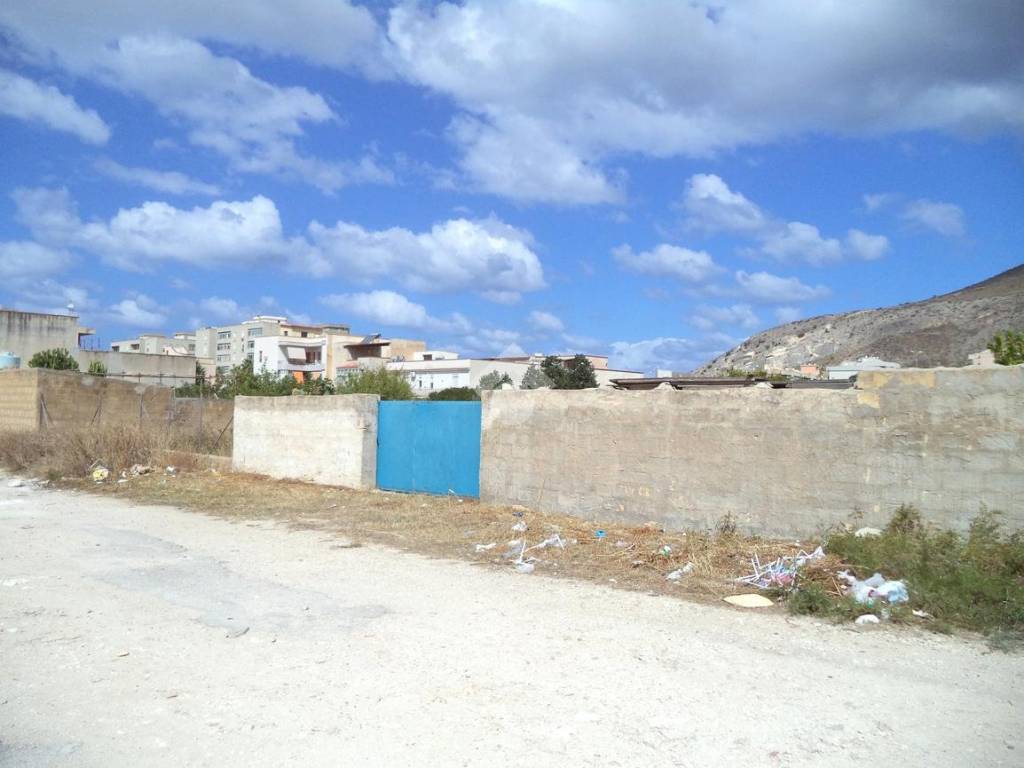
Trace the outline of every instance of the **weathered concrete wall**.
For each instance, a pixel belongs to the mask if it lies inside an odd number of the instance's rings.
[[[906,370],[862,373],[856,389],[838,390],[747,388],[675,391],[507,391],[484,394],[481,475],[481,498],[581,516],[641,523],[652,519],[672,528],[711,527],[726,513],[734,515],[743,530],[767,534],[798,535],[815,533],[860,511],[865,524],[883,525],[900,503],[914,504],[929,520],[963,530],[982,504],[1005,513],[1008,526],[1024,528],[1024,367],[1011,368]]]
[[[41,426],[63,428],[87,426],[134,425],[157,429],[167,428],[172,412],[173,391],[166,387],[140,385],[123,381],[73,372],[39,370],[38,389]]]
[[[34,369],[23,369],[21,370],[0,370],[0,432],[31,432],[38,430],[40,413],[38,405],[38,371]]]
[[[376,484],[376,453],[378,397],[374,395],[339,395],[333,396],[242,397],[235,399],[233,466],[235,470],[269,475],[277,478],[301,480],[357,488],[373,488]]]
[[[21,357],[21,366],[25,368],[33,354],[46,349],[63,348],[73,353],[78,349],[78,317],[71,315],[58,315],[23,312],[15,310],[0,310],[0,351],[9,351]]]
[[[195,379],[196,357],[158,354],[131,353],[91,350],[74,350],[73,354],[78,361],[81,371],[87,371],[90,363],[98,361],[107,367],[107,378],[115,378],[131,383],[176,387],[193,383]]]

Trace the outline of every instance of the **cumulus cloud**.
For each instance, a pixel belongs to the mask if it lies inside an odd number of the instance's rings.
[[[535,331],[546,334],[553,333],[558,333],[564,330],[564,324],[561,319],[549,312],[538,310],[533,310],[528,317],[528,323]]]
[[[104,145],[110,138],[110,129],[95,110],[81,108],[74,98],[63,93],[53,86],[42,85],[8,70],[0,69],[0,113],[22,120],[41,123],[52,129],[73,134],[86,143]]]
[[[695,174],[688,181],[680,206],[686,213],[686,228],[712,233],[723,232],[749,237],[758,243],[756,252],[781,262],[801,262],[813,266],[823,266],[836,263],[846,258],[868,260],[880,258],[890,249],[886,236],[869,234],[857,229],[849,229],[844,240],[824,236],[816,226],[798,221],[785,221],[770,214],[742,194],[733,190],[719,176],[712,174]]]
[[[903,220],[914,226],[932,231],[948,237],[958,237],[963,235],[966,230],[965,219],[963,211],[959,206],[951,203],[934,201],[926,199],[919,199],[909,202],[904,208],[901,215]]]
[[[317,277],[339,274],[358,281],[367,281],[391,275],[407,290],[426,292],[473,290],[506,303],[524,292],[537,290],[545,286],[542,264],[531,248],[532,239],[528,233],[511,226],[494,217],[479,220],[455,219],[434,225],[429,231],[416,233],[404,228],[370,231],[352,223],[340,222],[328,228],[315,222],[308,227],[308,238],[315,248],[300,254],[300,263]]]
[[[657,276],[669,276],[690,283],[698,283],[703,282],[721,271],[708,253],[666,244],[661,244],[650,250],[637,253],[628,245],[617,246],[612,252],[616,261],[625,268],[638,273]]]
[[[618,341],[612,343],[609,358],[609,366],[616,369],[637,370],[652,375],[658,369],[666,369],[679,372],[693,370],[705,362],[732,347],[739,341],[722,334],[711,334],[703,338],[695,339],[672,337],[660,337],[632,342]]]
[[[139,294],[133,297],[125,299],[109,307],[107,314],[110,321],[135,328],[155,329],[164,326],[167,322],[167,313],[157,302],[145,295]]]
[[[357,282],[368,283],[385,278],[394,280],[407,289],[425,292],[475,291],[486,297],[507,301],[545,286],[542,264],[533,249],[530,234],[493,217],[477,220],[455,219],[435,224],[429,231],[418,233],[402,228],[371,230],[341,220],[329,228],[313,221],[304,236],[286,237],[277,207],[271,199],[258,195],[247,201],[216,201],[205,207],[178,208],[165,202],[147,202],[135,208],[120,210],[108,220],[82,221],[66,189],[31,188],[14,191],[19,219],[41,244],[56,248],[76,248],[98,255],[111,264],[129,270],[149,270],[163,262],[178,262],[206,268],[274,262],[317,277],[340,275]]]
[[[462,168],[483,187],[514,198],[567,203],[611,202],[617,196],[606,165],[624,152],[655,156],[703,156],[744,145],[757,145],[814,132],[858,136],[924,129],[963,133],[1021,132],[1024,127],[1024,92],[1019,79],[1019,41],[1024,35],[1024,19],[1014,3],[950,3],[938,7],[927,0],[837,4],[810,14],[802,0],[707,5],[660,0],[638,3],[598,0],[547,3],[528,1],[493,3],[469,0],[463,3],[403,3],[392,9],[387,20],[388,57],[402,77],[449,97],[462,109],[451,134],[463,153]],[[500,164],[508,180],[497,178],[490,160]],[[956,57],[949,56],[948,40],[956,40]],[[800,51],[800,66],[793,67],[793,51]]]
[[[808,286],[795,277],[782,277],[766,272],[749,273],[741,270],[735,273],[735,279],[742,295],[757,303],[793,303],[809,301],[824,298],[831,293],[825,285]]]
[[[65,268],[71,261],[71,255],[63,250],[50,248],[31,241],[8,241],[0,243],[0,280],[9,283],[18,282],[54,274]]]
[[[697,327],[703,330],[712,330],[722,326],[738,326],[748,330],[756,328],[762,324],[760,320],[749,304],[734,304],[730,306],[711,306],[703,305],[699,307],[691,318],[691,322]]]
[[[461,313],[453,313],[448,320],[431,316],[423,305],[413,302],[403,295],[389,290],[376,290],[376,291],[328,295],[321,298],[321,303],[347,315],[353,315],[382,326],[395,326],[441,333],[468,333],[471,329],[471,324]]]
[[[141,167],[126,166],[106,158],[100,158],[94,164],[94,168],[105,176],[127,184],[138,186],[172,195],[186,195],[190,194],[212,196],[221,194],[218,186],[197,180],[177,171],[163,171]]]
[[[214,319],[237,324],[243,318],[254,314],[239,305],[237,301],[227,298],[212,296],[199,301],[199,308],[205,315]]]

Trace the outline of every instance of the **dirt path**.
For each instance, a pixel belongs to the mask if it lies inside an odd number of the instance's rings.
[[[222,520],[168,508],[139,506],[86,494],[9,487],[0,481],[0,766],[366,765],[471,766],[725,766],[1020,765],[1024,757],[1021,733],[1024,657],[990,653],[979,643],[906,631],[867,631],[608,589],[597,585],[493,570],[370,547],[348,548],[337,538],[262,522]]]

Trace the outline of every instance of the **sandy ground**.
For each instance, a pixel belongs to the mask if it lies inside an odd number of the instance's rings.
[[[10,487],[0,480],[0,766],[388,765],[443,766],[940,766],[1021,765],[1024,760],[1024,657],[991,653],[979,642],[903,630],[868,630],[639,594],[582,582],[505,572],[371,547],[352,548],[322,532],[294,531],[267,522],[227,521],[165,507],[146,507],[86,494]]]

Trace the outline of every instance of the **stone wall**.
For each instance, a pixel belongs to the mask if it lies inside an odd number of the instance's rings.
[[[367,489],[375,487],[378,397],[374,395],[338,395],[332,396],[241,397],[235,398],[233,464],[234,470],[268,475],[272,477]]]
[[[38,430],[40,413],[38,405],[38,371],[34,369],[16,370],[0,370],[0,432],[30,432]]]
[[[107,378],[123,380],[128,383],[165,386],[171,388],[194,383],[196,359],[194,356],[183,356],[129,352],[120,352],[93,350],[74,350],[73,353],[79,364],[81,372],[87,371],[91,362],[101,362],[107,368]]]
[[[906,370],[862,373],[856,389],[837,390],[749,388],[652,391],[505,391],[484,394],[481,475],[481,498],[598,519],[613,519],[640,524],[650,519],[675,529],[713,527],[723,515],[732,514],[744,531],[777,535],[810,535],[861,512],[864,524],[883,525],[900,504],[914,504],[929,520],[963,530],[982,505],[1003,512],[1010,527],[1024,528],[1024,367],[1009,368]]]

